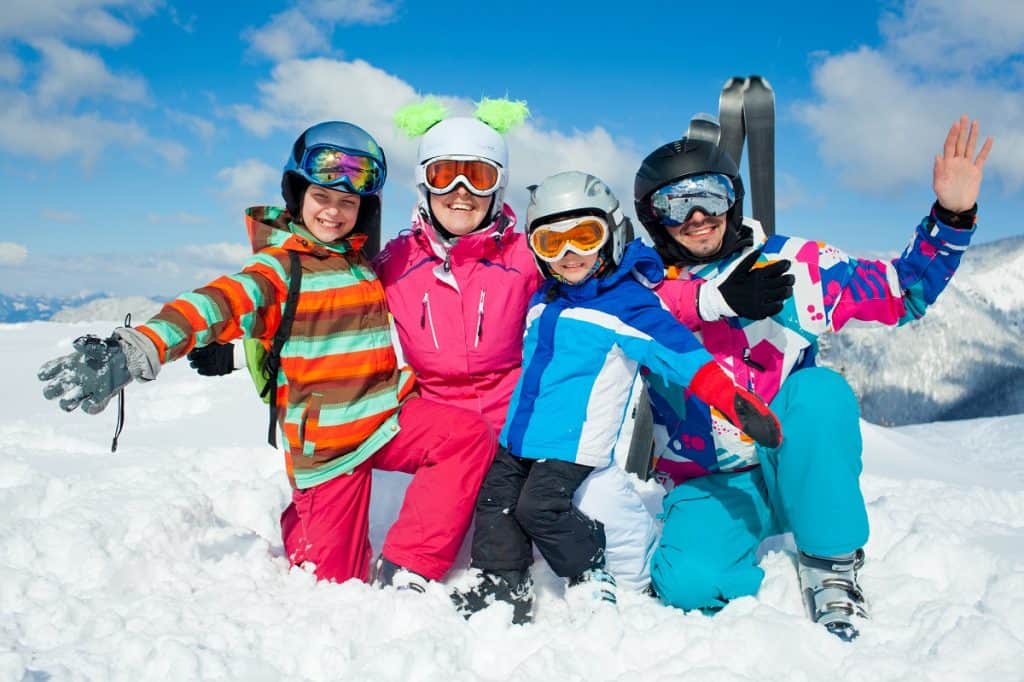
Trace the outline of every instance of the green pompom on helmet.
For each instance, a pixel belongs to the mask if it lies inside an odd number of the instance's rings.
[[[512,128],[522,124],[530,114],[526,101],[517,100],[484,98],[478,104],[474,114],[475,118],[483,122],[498,132],[504,134]]]
[[[404,132],[410,137],[419,137],[425,134],[428,130],[446,117],[448,113],[447,109],[441,101],[435,98],[429,98],[423,101],[410,104],[403,106],[395,113],[393,118],[395,126]]]

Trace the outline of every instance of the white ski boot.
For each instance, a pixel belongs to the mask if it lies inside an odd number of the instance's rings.
[[[845,641],[853,641],[860,633],[853,621],[853,617],[868,618],[868,604],[857,581],[857,572],[864,564],[864,551],[859,549],[846,555],[827,557],[817,557],[798,550],[798,573],[806,608],[811,620],[822,625],[830,632]]]

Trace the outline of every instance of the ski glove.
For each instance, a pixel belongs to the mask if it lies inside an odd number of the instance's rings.
[[[44,363],[36,376],[45,383],[43,394],[46,399],[60,398],[58,406],[69,413],[80,406],[87,414],[97,414],[103,411],[113,396],[134,379],[144,381],[153,380],[160,369],[155,347],[146,337],[133,329],[121,328],[104,340],[92,334],[74,339],[72,353]]]
[[[701,318],[706,321],[714,321],[722,317],[740,317],[753,320],[761,320],[776,314],[782,310],[785,301],[792,296],[795,277],[787,272],[791,263],[784,258],[763,267],[754,267],[761,252],[755,250],[742,259],[737,265],[702,284],[698,294],[698,305]]]
[[[698,370],[691,381],[689,388],[697,397],[720,412],[734,425],[760,444],[772,448],[778,447],[782,441],[782,429],[777,417],[763,401],[754,393],[735,384],[715,361],[710,361]]]
[[[230,374],[234,369],[234,346],[230,343],[223,344],[215,342],[205,346],[197,347],[188,353],[189,365],[199,374],[203,376],[220,376]]]

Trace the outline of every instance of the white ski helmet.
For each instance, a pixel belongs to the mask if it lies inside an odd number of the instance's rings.
[[[610,230],[609,238],[601,250],[601,254],[615,266],[620,263],[627,243],[633,239],[634,233],[631,222],[623,213],[619,202],[608,186],[600,179],[593,175],[579,171],[565,171],[545,178],[540,184],[529,186],[530,196],[526,219],[526,232],[529,237],[540,223],[548,223],[560,218],[591,214],[603,218]],[[543,273],[548,276],[547,264],[535,256],[535,260]]]
[[[429,128],[420,140],[416,178],[421,211],[430,217],[429,198],[430,194],[426,184],[426,166],[428,162],[439,158],[484,159],[497,165],[499,173],[497,188],[493,191],[491,207],[485,223],[489,223],[501,214],[504,201],[503,196],[507,184],[508,150],[503,136],[493,128],[473,117],[454,117],[442,120]]]

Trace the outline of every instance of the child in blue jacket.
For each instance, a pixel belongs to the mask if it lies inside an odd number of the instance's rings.
[[[481,489],[476,506],[471,565],[479,570],[475,586],[454,596],[457,607],[467,616],[498,600],[513,604],[513,622],[529,622],[532,608],[532,581],[529,575],[533,542],[556,574],[568,578],[570,589],[588,600],[615,602],[615,580],[604,568],[603,524],[587,517],[571,503],[576,490],[594,469],[609,466],[637,372],[642,365],[685,386],[759,443],[774,447],[782,441],[778,421],[759,397],[733,383],[694,336],[665,310],[650,288],[663,277],[663,263],[654,251],[638,240],[626,243],[632,230],[612,192],[599,178],[574,170],[554,175],[531,188],[526,227],[531,250],[546,279],[530,303],[525,337],[523,367],[500,438],[501,446]]]

